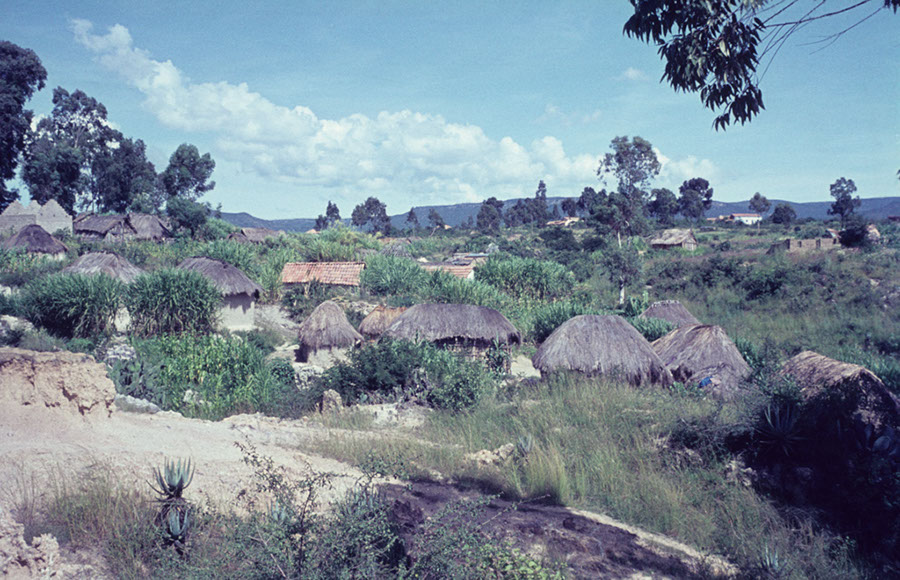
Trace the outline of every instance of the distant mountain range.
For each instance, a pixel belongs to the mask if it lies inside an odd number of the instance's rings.
[[[247,213],[234,213],[222,212],[222,219],[238,227],[262,227],[290,232],[304,232],[314,227],[315,218],[305,218],[270,220],[255,217]],[[435,209],[449,226],[457,227],[466,222],[471,216],[473,223],[481,206],[481,202],[434,206],[417,206],[413,208],[420,222],[423,226],[428,224],[428,215],[431,209]],[[857,212],[866,218],[876,221],[900,215],[900,197],[865,198]],[[827,212],[831,205],[829,201],[796,203],[791,201],[770,199],[772,210],[778,203],[788,203],[793,207],[799,219],[810,218],[825,220],[830,218]],[[707,217],[750,212],[748,207],[749,201],[739,202],[727,202],[713,201],[712,207],[706,213]],[[391,216],[391,224],[398,229],[406,227],[406,213]],[[565,198],[559,197],[547,198],[550,208],[561,203]],[[518,201],[518,199],[504,200],[504,212]]]

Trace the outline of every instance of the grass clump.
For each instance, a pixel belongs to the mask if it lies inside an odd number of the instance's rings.
[[[121,282],[102,274],[90,276],[80,274],[55,274],[30,283],[23,291],[21,297],[21,307],[30,321],[57,336],[68,338],[84,338],[100,336],[108,333],[113,327],[122,292]]]
[[[173,333],[209,333],[213,331],[216,323],[217,312],[222,300],[222,296],[209,280],[197,272],[169,268],[165,268],[137,277],[128,290],[126,302],[131,316],[131,332],[138,336],[152,336]]]

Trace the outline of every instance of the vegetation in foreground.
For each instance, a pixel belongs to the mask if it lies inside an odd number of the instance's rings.
[[[371,458],[364,466],[364,474],[351,491],[323,512],[320,497],[332,475],[315,473],[297,480],[291,479],[251,447],[242,447],[246,463],[256,471],[256,494],[242,493],[244,516],[191,502],[187,491],[194,473],[189,463],[167,461],[163,471],[157,468],[151,487],[157,496],[153,502],[146,492],[119,486],[108,472],[98,472],[97,478],[73,484],[65,479],[58,480],[45,506],[29,502],[18,507],[26,518],[26,539],[49,532],[71,548],[99,549],[114,577],[249,578],[339,579],[344,578],[491,578],[515,580],[553,580],[567,577],[560,567],[524,554],[486,532],[476,518],[486,503],[479,501],[463,501],[449,505],[416,530],[411,540],[404,540],[385,497],[378,490],[377,484],[384,476],[397,475],[388,464]],[[267,503],[247,498],[270,497]]]

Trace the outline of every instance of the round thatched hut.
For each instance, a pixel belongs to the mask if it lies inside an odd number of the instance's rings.
[[[62,272],[92,275],[103,273],[124,283],[129,284],[138,276],[144,272],[124,258],[113,252],[92,252],[83,255],[70,265],[63,269]]]
[[[752,370],[743,358],[737,348],[720,326],[695,324],[682,326],[653,342],[652,347],[665,365],[672,373],[674,380],[692,384],[701,383],[705,391],[719,398],[727,400],[734,398],[742,382],[750,376]]]
[[[346,358],[346,351],[363,341],[363,337],[354,329],[347,319],[343,309],[333,301],[327,301],[320,304],[300,326],[298,333],[298,360],[318,365],[326,368],[332,366],[334,362]]]
[[[382,335],[385,331],[407,308],[403,307],[397,308],[392,308],[379,305],[363,319],[359,326],[359,332],[367,338],[374,339]]]
[[[677,327],[700,324],[700,321],[694,317],[678,300],[665,300],[652,303],[644,312],[639,315],[640,318],[655,318],[664,320],[673,324]]]
[[[613,315],[581,315],[570,319],[559,327],[543,342],[533,359],[534,366],[544,374],[560,370],[569,370],[591,375],[599,375],[622,379],[635,386],[647,384],[670,385],[673,381],[672,375],[643,336],[623,318]]]
[[[28,252],[44,254],[57,259],[63,259],[68,249],[63,243],[56,239],[43,228],[35,224],[31,224],[24,227],[3,243],[4,249],[22,249]]]
[[[184,260],[177,267],[181,269],[196,271],[208,278],[223,295],[224,299],[220,314],[223,327],[229,330],[248,330],[254,327],[255,305],[262,290],[261,286],[247,277],[241,270],[223,261],[204,257],[195,257]]]
[[[503,314],[491,308],[465,304],[420,304],[411,307],[397,317],[382,335],[387,337],[414,341],[423,340],[443,346],[472,347],[479,349],[490,348],[495,341],[502,345],[521,342],[521,335]]]
[[[895,428],[900,426],[900,400],[888,390],[880,378],[864,367],[835,360],[811,351],[804,351],[790,359],[782,367],[781,374],[792,378],[798,385],[805,400],[812,403],[809,407],[817,410],[827,417],[835,411],[834,406],[839,405],[849,410],[854,417],[879,429],[886,424]],[[817,400],[823,404],[817,405]]]

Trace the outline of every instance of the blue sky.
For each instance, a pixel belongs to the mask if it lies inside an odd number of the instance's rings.
[[[659,81],[663,68],[654,47],[623,36],[621,29],[631,10],[628,1],[540,2],[452,2],[441,5],[421,1],[208,3],[5,0],[0,37],[37,52],[48,72],[47,86],[29,104],[37,114],[49,114],[53,87],[82,90],[106,105],[110,119],[126,136],[143,139],[159,171],[180,143],[193,143],[216,159],[215,189],[204,198],[228,211],[245,211],[264,218],[315,217],[333,199],[345,216],[370,194],[384,201],[393,215],[413,206],[531,195],[542,178],[551,196],[577,196],[585,186],[601,187],[594,173],[613,136],[638,134],[656,146],[665,166],[654,186],[675,189],[687,178],[707,177],[720,201],[746,200],[757,190],[771,199],[828,201],[830,183],[843,176],[855,180],[861,197],[900,196],[900,16],[884,10],[822,50],[812,42],[842,27],[833,19],[805,29],[790,39],[769,68],[762,85],[767,110],[750,124],[718,132],[712,129],[713,116],[694,94],[677,94]]]

